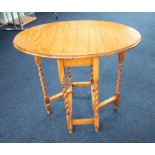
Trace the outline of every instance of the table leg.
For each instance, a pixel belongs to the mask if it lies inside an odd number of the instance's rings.
[[[72,82],[71,69],[70,67],[66,68],[68,69],[68,88],[71,93],[68,93],[68,99],[70,107],[70,118],[71,116],[70,120],[71,119],[70,121],[72,122],[72,97],[73,91],[72,86]],[[72,123],[70,124],[71,128],[71,131],[70,131],[72,134],[73,126],[72,128]]]
[[[98,88],[99,74],[99,58],[93,58],[93,62],[92,75],[93,81],[92,83],[93,87],[92,94],[93,102],[94,118],[95,131],[98,132],[99,130],[99,113],[98,109],[99,110],[98,106],[99,102]]]
[[[72,89],[72,82],[71,69],[70,67],[66,68],[68,69],[68,85],[69,89],[73,90]]]
[[[115,94],[116,100],[114,102],[114,109],[116,112],[120,101],[120,89],[121,83],[122,69],[123,62],[125,58],[125,52],[121,52],[123,53],[119,53],[118,56],[119,64],[118,69],[118,73],[116,87]]]
[[[93,96],[94,90],[94,86],[93,73],[93,65],[90,66],[91,77],[90,75],[91,86],[92,100],[92,108],[94,112],[94,94]]]
[[[57,60],[58,69],[60,81],[61,83],[62,89],[64,100],[64,101],[66,112],[67,128],[68,126],[69,133],[72,133],[72,111],[70,110],[72,110],[71,106],[72,108],[72,99],[71,101],[72,96],[69,97],[69,94],[67,92],[66,85],[65,70],[63,62],[63,60]]]
[[[34,59],[35,57],[35,62],[37,67],[40,79],[41,86],[44,98],[44,105],[45,103],[46,110],[48,114],[51,114],[51,105],[49,103],[49,97],[48,97],[46,88],[43,75],[41,66],[42,62],[40,57],[35,56]]]

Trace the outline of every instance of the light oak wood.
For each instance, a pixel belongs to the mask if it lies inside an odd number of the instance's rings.
[[[51,102],[61,97],[65,98],[64,99],[64,103],[66,112],[66,116],[67,126],[69,133],[73,133],[73,126],[75,125],[94,124],[95,130],[97,133],[99,130],[99,109],[104,107],[110,103],[114,101],[114,108],[116,111],[119,104],[120,96],[120,90],[122,71],[123,60],[125,59],[125,52],[130,49],[134,47],[139,43],[141,39],[141,35],[137,31],[130,27],[117,23],[101,21],[92,21],[88,20],[86,21],[76,21],[56,22],[42,25],[31,28],[24,31],[18,34],[15,38],[13,42],[15,47],[19,50],[25,53],[29,54],[34,55],[36,64],[37,66],[44,98],[45,106],[48,113],[50,113],[50,106],[49,102]],[[98,87],[99,75],[99,56],[106,56],[111,55],[114,54],[118,54],[119,65],[118,66],[118,73],[116,85],[115,95],[106,100],[99,103],[99,91]],[[72,101],[73,87],[85,87],[87,86],[91,86],[92,103],[92,107],[95,118],[72,119]],[[50,97],[48,97],[42,72],[41,67],[41,57],[56,58],[57,62],[59,77],[62,88],[62,92],[61,92]],[[72,82],[71,67],[77,67],[80,66],[90,66],[90,81],[86,82]],[[68,89],[66,83],[65,67],[67,67],[68,83]]]
[[[58,93],[50,97],[49,98],[49,102],[51,102],[60,98],[63,97],[63,92],[59,92],[61,93]],[[72,93],[72,91],[73,90],[69,89],[67,91],[68,94]]]
[[[41,67],[42,62],[40,57],[35,56],[34,59],[35,57],[35,62],[37,67],[40,79],[41,86],[44,98],[44,102],[46,110],[48,114],[51,114],[51,105],[49,103],[49,97],[48,97],[46,88],[43,75]]]
[[[91,64],[90,69],[91,76],[90,74],[91,87],[92,101],[92,108],[94,112],[94,95],[93,94],[94,90],[93,81],[94,83],[93,76],[93,66]]]
[[[73,92],[72,85],[72,81],[71,68],[69,67],[67,68],[68,70],[67,69],[68,73],[68,89],[71,90],[71,93],[68,93],[68,100],[70,112],[69,110],[70,114],[68,115],[70,116],[69,121],[68,127],[69,131],[69,133],[72,133],[73,131],[72,117],[72,96]]]
[[[88,66],[92,65],[93,61],[92,63],[92,58],[85,58],[87,59],[81,58],[82,59],[79,58],[77,59],[65,59],[64,62],[64,66],[69,67],[70,66],[74,67],[83,66]]]
[[[71,68],[70,67],[66,68],[68,69],[68,85],[69,89],[73,90],[72,89],[72,84],[73,86],[72,81]]]
[[[72,83],[73,87],[86,87],[91,86],[91,82],[87,81],[89,82],[74,82]]]
[[[88,20],[83,20],[79,21],[69,21],[55,22],[42,25],[33,27],[25,30],[19,33],[15,38],[13,42],[14,45],[18,50],[28,54],[44,57],[53,58],[61,58],[65,59],[70,58],[87,58],[97,56],[106,56],[122,52],[122,51],[126,51],[134,47],[139,43],[141,39],[141,35],[136,30],[132,28],[118,23],[102,21]]]
[[[86,61],[86,65],[89,60],[91,61],[91,62],[90,66],[91,65],[93,69],[93,73],[92,80],[91,82],[72,82],[71,73],[71,69],[69,68],[75,66],[76,65],[72,62],[75,62],[75,60],[80,61],[77,59],[57,59],[58,69],[60,81],[62,86],[62,90],[64,98],[64,102],[66,110],[66,114],[67,126],[70,134],[71,132],[72,134],[73,126],[73,125],[88,124],[93,123],[95,127],[95,131],[98,132],[99,130],[99,112],[98,105],[99,101],[98,96],[98,89],[99,71],[99,57],[95,57],[90,59],[93,59],[91,60],[89,59],[91,58],[82,59],[82,66]],[[93,103],[93,107],[94,117],[92,120],[91,118],[85,119],[72,119],[72,93],[68,94],[66,91],[66,82],[65,71],[65,67],[67,67],[68,69],[68,88],[72,90],[72,86],[80,87],[83,86],[92,86],[93,90],[92,91]],[[67,66],[64,65],[68,64],[67,65]]]
[[[58,59],[60,60],[57,60],[58,71],[61,84],[62,88],[63,95],[64,99],[64,103],[66,111],[66,115],[67,125],[69,133],[72,133],[73,128],[72,125],[72,113],[71,109],[72,111],[71,104],[72,104],[71,101],[71,97],[68,97],[68,95],[66,87],[66,79],[65,74],[64,63],[62,59]]]
[[[120,98],[120,89],[121,83],[122,69],[123,62],[125,58],[125,52],[121,52],[123,53],[119,53],[118,56],[119,63],[118,70],[118,74],[116,86],[115,94],[116,100],[114,102],[114,109],[116,112],[119,104]]]
[[[92,94],[93,98],[94,114],[94,121],[95,131],[98,132],[99,130],[99,112],[97,106],[98,108],[99,100],[98,90],[99,92],[98,88],[99,74],[99,57],[94,57],[93,60],[93,84],[92,82],[93,88],[93,92]]]
[[[85,118],[81,119],[73,119],[72,121],[73,125],[81,125],[90,124],[94,124],[94,118]]]
[[[116,100],[116,98],[117,97],[113,96],[108,99],[100,103],[97,108],[99,108],[99,109],[104,107],[108,104]]]

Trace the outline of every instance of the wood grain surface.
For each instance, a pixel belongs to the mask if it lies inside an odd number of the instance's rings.
[[[139,32],[132,28],[118,23],[102,21],[88,20],[81,20],[77,21],[71,21],[55,22],[42,25],[33,27],[25,30],[21,32],[14,38],[13,43],[18,50],[28,54],[37,56],[53,58],[61,58],[65,59],[70,58],[85,58],[97,56],[106,56],[122,52],[122,51],[126,51],[136,46],[141,40],[141,36]]]

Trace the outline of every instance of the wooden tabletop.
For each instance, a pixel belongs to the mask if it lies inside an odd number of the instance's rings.
[[[128,50],[136,46],[141,40],[141,36],[139,32],[132,28],[118,23],[102,21],[88,20],[81,20],[79,21],[71,21],[55,22],[42,25],[33,27],[25,30],[16,35],[13,42],[14,46],[19,50],[27,54],[44,57],[55,58],[85,58],[97,56],[106,56],[118,53],[124,51]]]

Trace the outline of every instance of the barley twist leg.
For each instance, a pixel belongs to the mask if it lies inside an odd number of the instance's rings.
[[[70,107],[69,105],[70,109],[70,123],[72,120],[71,121],[72,115],[72,99],[73,91],[72,86],[72,82],[71,69],[72,68],[68,67],[68,87],[72,92],[68,94],[68,99],[69,103]],[[70,124],[71,128],[70,126],[71,130],[71,134],[73,130],[72,123]]]
[[[92,99],[92,108],[94,112],[94,86],[93,73],[93,66],[94,65],[90,66],[91,76],[90,77],[91,85]]]
[[[125,58],[125,52],[121,53],[120,52],[118,56],[119,60],[118,73],[116,85],[115,95],[116,99],[114,102],[114,110],[117,111],[120,100],[120,91],[121,83],[122,71],[123,61]]]
[[[64,67],[63,60],[57,60],[58,69],[59,73],[59,76],[62,88],[63,98],[64,96],[64,102],[66,113],[66,117],[67,125],[69,133],[72,133],[72,110],[71,112],[72,108],[72,102],[71,98],[72,100],[72,95],[71,95],[67,93],[66,84],[65,70]]]
[[[44,98],[44,103],[46,110],[48,114],[51,114],[51,105],[49,103],[49,97],[48,97],[46,88],[43,75],[41,65],[42,64],[41,59],[40,57],[35,57],[35,62],[37,66],[38,71],[40,79],[41,86]]]
[[[68,84],[70,88],[72,85],[72,80],[71,71],[70,67],[66,68],[68,69]]]
[[[99,130],[99,116],[98,105],[99,101],[98,90],[98,83],[96,80],[94,83],[94,91],[93,89],[94,93],[94,111],[95,125],[95,131],[98,132]]]
[[[72,85],[72,81],[71,68],[70,67],[66,68],[68,69],[68,86],[71,91],[72,91],[71,96],[73,93]]]
[[[90,78],[92,84],[93,82],[93,66],[90,66],[91,73],[91,77]]]
[[[62,90],[64,99],[64,103],[66,111],[66,115],[67,125],[70,135],[72,132],[72,125],[71,112],[71,107],[68,100],[68,96],[67,91],[65,85],[62,85]]]
[[[98,132],[99,130],[99,110],[98,106],[99,102],[98,87],[99,75],[99,59],[100,58],[97,57],[93,58],[93,67],[92,65],[91,70],[92,74],[91,72],[92,85],[93,91],[92,95],[93,97],[92,96],[93,100],[93,104],[94,108],[93,107],[94,113],[94,121],[95,131]]]

